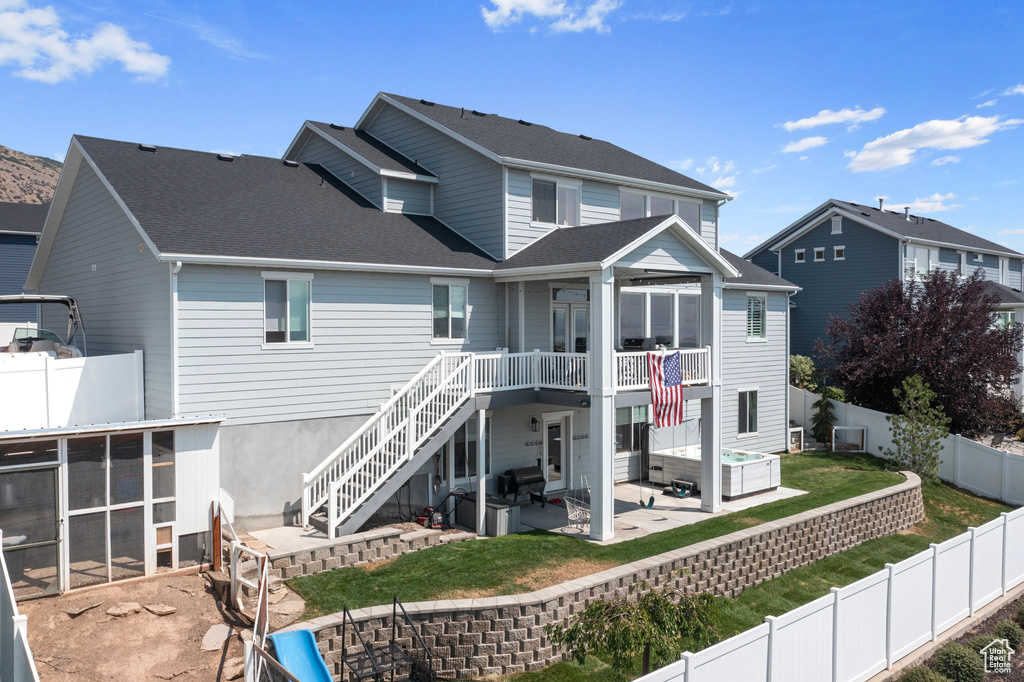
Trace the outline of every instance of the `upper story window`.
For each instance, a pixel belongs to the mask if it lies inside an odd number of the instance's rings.
[[[845,246],[834,246],[834,260],[838,261],[845,260]]]
[[[626,190],[620,190],[620,220],[627,220],[652,216],[676,214],[690,227],[699,234],[701,230],[701,203],[695,200],[689,201],[662,195],[648,194]]]
[[[975,253],[974,256],[974,261],[977,262],[983,262],[984,260],[984,255],[981,253]]]
[[[999,284],[1005,285],[1009,285],[1009,259],[1005,257],[999,257]]]
[[[933,269],[939,265],[939,250],[936,248],[931,248],[907,244],[904,265],[906,279],[919,279]]]
[[[312,274],[273,272],[263,272],[264,284],[264,313],[265,325],[264,340],[266,344],[307,344],[311,342],[310,322],[311,306],[311,288]]]
[[[626,350],[636,350],[658,346],[670,348],[699,348],[701,340],[701,298],[698,292],[692,290],[663,292],[623,291],[619,298],[619,345]]]
[[[763,294],[748,294],[746,299],[747,335],[747,340],[762,340],[766,339],[766,296]]]
[[[532,182],[532,222],[554,224],[561,226],[579,226],[580,200],[580,184],[568,181],[534,178]]]
[[[806,256],[805,249],[796,249],[794,252],[794,263],[802,263],[806,262]]]
[[[831,234],[835,235],[842,234],[842,218],[839,216],[833,216],[831,219]]]
[[[825,260],[825,247],[815,247],[813,251],[814,253],[814,262],[820,262]]]
[[[463,340],[467,338],[468,299],[468,283],[464,280],[452,280],[432,279],[432,337],[436,340]]]
[[[1015,311],[1005,311],[997,313],[996,328],[1003,329],[1015,324]]]

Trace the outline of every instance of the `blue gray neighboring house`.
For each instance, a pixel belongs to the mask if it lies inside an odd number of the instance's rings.
[[[829,315],[843,316],[864,292],[898,276],[911,279],[935,269],[969,275],[980,269],[994,289],[1000,290],[1000,302],[1021,296],[1024,255],[1001,245],[934,219],[876,207],[830,199],[788,226],[746,254],[744,258],[802,288],[792,297],[791,324],[791,353],[812,356],[816,339],[825,338],[825,329]]]
[[[0,295],[24,294],[24,286],[36,249],[37,243],[49,209],[49,204],[30,204],[6,202],[0,202]],[[0,305],[0,322],[37,322],[37,306],[30,304]]]

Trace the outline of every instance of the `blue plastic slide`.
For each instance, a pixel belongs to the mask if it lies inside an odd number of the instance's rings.
[[[296,678],[301,682],[333,682],[332,677],[321,655],[312,631],[304,629],[284,632],[267,635],[273,643],[277,660]]]

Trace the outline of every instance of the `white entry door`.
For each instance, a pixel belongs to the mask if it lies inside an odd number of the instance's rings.
[[[543,424],[544,442],[544,454],[545,494],[566,489],[569,473],[568,467],[570,459],[572,437],[571,430],[571,418],[567,415],[545,415]]]

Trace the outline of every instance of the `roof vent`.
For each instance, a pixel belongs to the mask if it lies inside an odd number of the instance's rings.
[[[487,115],[486,113],[480,112],[476,110],[472,110],[471,114],[482,117]]]
[[[588,140],[587,141],[594,139],[591,137],[586,135],[580,134],[579,137],[584,140]]]
[[[869,214],[865,212],[862,211],[861,213],[860,211],[861,215],[865,216],[869,216]]]
[[[884,199],[880,197],[879,199],[878,197],[879,206],[878,210],[882,212],[883,208]]]
[[[337,130],[344,130],[345,128],[346,127],[342,126],[332,123],[329,124],[330,128]]]
[[[235,157],[229,154],[217,153],[217,159],[223,161],[229,162],[233,162]]]
[[[525,126],[532,126],[532,123],[521,119],[517,121],[519,122],[518,123]]]
[[[904,214],[905,220],[910,221],[909,206],[905,206],[904,209]]]
[[[931,222],[935,222],[935,220],[934,219],[928,218],[927,220]]]
[[[299,165],[297,161],[287,159],[283,161],[283,164],[288,167],[293,168],[298,167],[298,164]]]
[[[155,153],[157,148],[153,145],[147,144],[141,144],[141,142],[138,146],[139,150],[146,152]]]
[[[426,106],[433,106],[436,104],[433,102],[429,101],[422,99],[421,98],[420,103]]]

